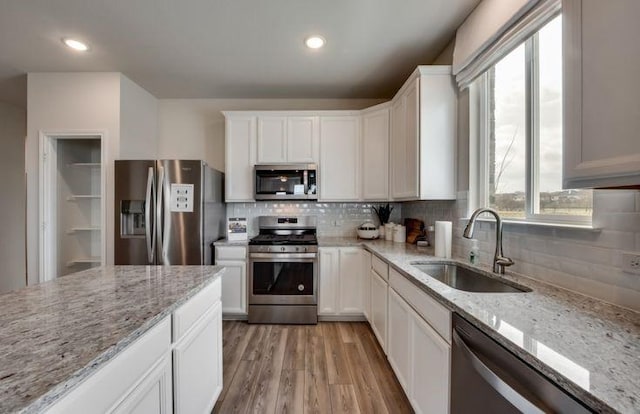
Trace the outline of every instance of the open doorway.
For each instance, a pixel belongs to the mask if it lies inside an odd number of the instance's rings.
[[[42,224],[40,231],[40,280],[44,281],[93,267],[100,266],[104,263],[105,253],[104,229],[105,225],[105,202],[104,198],[105,180],[105,172],[104,133],[80,134],[49,134],[41,133],[40,215]]]

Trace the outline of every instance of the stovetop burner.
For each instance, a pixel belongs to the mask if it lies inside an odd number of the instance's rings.
[[[286,217],[267,216],[261,216],[259,219],[259,235],[251,239],[249,245],[255,245],[304,246],[317,245],[316,230],[316,218],[312,216]]]

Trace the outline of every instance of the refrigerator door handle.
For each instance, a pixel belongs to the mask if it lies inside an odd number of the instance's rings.
[[[157,187],[156,212],[156,228],[155,230],[157,234],[158,258],[157,264],[164,264],[163,261],[164,252],[163,243],[163,228],[162,213],[163,193],[164,171],[164,167],[158,166],[159,175]]]
[[[155,226],[152,228],[151,205],[153,197],[154,177],[154,171],[152,167],[149,167],[146,191],[145,206],[145,235],[147,251],[148,261],[149,264],[153,264],[153,255],[155,244]]]

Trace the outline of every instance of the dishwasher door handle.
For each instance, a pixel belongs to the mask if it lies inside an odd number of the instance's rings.
[[[528,414],[543,414],[547,412],[521,394],[517,391],[484,363],[467,345],[460,335],[453,329],[453,342],[469,360],[474,369],[490,386],[510,403],[523,413]]]

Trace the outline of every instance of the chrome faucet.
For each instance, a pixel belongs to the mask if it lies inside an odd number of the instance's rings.
[[[480,208],[475,210],[471,216],[462,236],[471,240],[473,235],[475,223],[479,215],[486,212],[492,214],[496,220],[496,245],[493,262],[493,272],[501,274],[505,274],[505,267],[513,265],[514,263],[512,259],[503,256],[502,235],[502,220],[497,211],[490,208]]]

